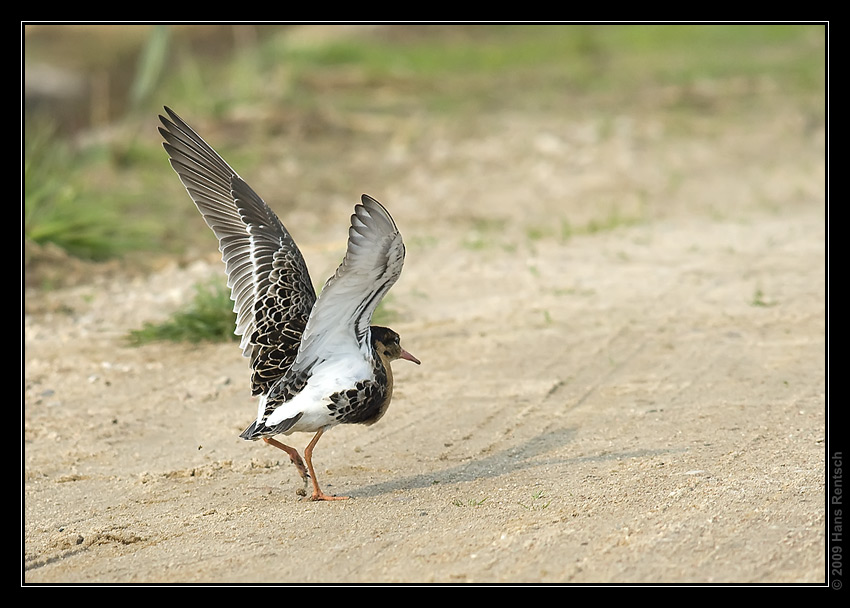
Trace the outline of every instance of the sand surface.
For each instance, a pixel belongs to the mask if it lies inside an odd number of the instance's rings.
[[[126,333],[188,304],[194,283],[224,274],[215,249],[144,274],[86,268],[88,279],[62,289],[26,291],[24,322],[23,579],[26,583],[597,583],[824,582],[825,294],[824,130],[792,108],[773,107],[769,111],[680,134],[650,114],[618,116],[602,125],[595,118],[499,115],[461,132],[421,129],[408,140],[388,132],[385,145],[319,168],[330,173],[376,167],[353,192],[285,192],[293,207],[275,207],[300,243],[316,283],[325,280],[341,258],[349,215],[362,190],[389,207],[407,240],[407,265],[387,304],[403,343],[423,364],[395,363],[396,395],[388,414],[375,427],[336,427],[319,442],[314,459],[325,492],[351,495],[348,501],[313,503],[295,496],[300,479],[281,451],[237,438],[256,412],[248,390],[248,365],[235,344],[126,344]],[[273,205],[293,179],[278,156],[248,181]],[[300,434],[289,439],[301,450],[311,437]],[[206,231],[199,216],[185,231]],[[176,188],[174,205],[192,205]]]

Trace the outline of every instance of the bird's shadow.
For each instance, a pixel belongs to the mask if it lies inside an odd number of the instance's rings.
[[[349,493],[355,498],[374,497],[400,490],[430,487],[434,485],[449,485],[487,478],[493,478],[519,470],[555,464],[560,465],[581,462],[613,460],[614,459],[655,455],[670,450],[644,450],[625,452],[608,452],[574,458],[557,457],[558,450],[573,440],[577,431],[571,428],[563,428],[544,432],[518,445],[505,449],[482,458],[474,458],[444,469],[394,479],[361,487]]]

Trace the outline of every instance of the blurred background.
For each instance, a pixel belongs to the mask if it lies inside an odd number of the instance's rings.
[[[826,410],[826,26],[817,24],[464,25],[184,24],[33,25],[22,27],[23,90],[24,442],[27,582],[348,581],[761,582],[824,580],[824,450],[829,444]],[[329,519],[326,510],[288,506],[297,477],[276,449],[257,451],[237,437],[257,408],[248,401],[248,366],[233,343],[233,315],[216,241],[169,165],[157,128],[166,105],[196,129],[280,216],[300,246],[318,288],[343,259],[351,211],[364,191],[387,205],[405,238],[405,270],[372,320],[392,326],[423,365],[398,365],[393,414],[369,430],[343,426],[321,442],[320,465],[333,489],[359,497]]]
[[[283,218],[297,218],[301,239],[320,239],[327,219],[344,217],[362,191],[390,200],[408,224],[428,221],[433,228],[412,235],[420,245],[439,238],[441,227],[464,227],[458,245],[516,247],[539,238],[565,239],[578,232],[605,229],[606,225],[650,221],[673,214],[717,213],[716,196],[730,196],[743,214],[750,205],[822,204],[824,164],[809,164],[770,191],[764,173],[787,162],[799,149],[824,150],[826,26],[815,24],[711,25],[404,25],[238,25],[28,24],[23,27],[24,260],[27,284],[44,287],[80,278],[58,268],[65,262],[118,260],[142,268],[163,256],[186,257],[215,253],[215,241],[197,220],[197,213],[167,163],[156,128],[163,104],[170,106],[201,133]]]

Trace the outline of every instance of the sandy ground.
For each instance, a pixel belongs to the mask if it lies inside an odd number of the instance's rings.
[[[824,582],[825,300],[824,131],[793,108],[677,133],[650,116],[619,116],[602,127],[592,118],[500,116],[461,135],[438,129],[363,152],[363,163],[386,169],[384,178],[327,197],[320,230],[307,203],[280,215],[299,240],[316,282],[324,279],[340,260],[348,214],[363,190],[390,207],[409,245],[406,267],[388,302],[405,347],[422,360],[422,366],[396,362],[396,397],[387,416],[374,427],[336,427],[321,440],[314,459],[325,491],[353,496],[348,502],[312,503],[295,495],[300,479],[280,451],[237,438],[256,411],[247,389],[248,367],[235,344],[127,346],[123,337],[145,321],[162,319],[191,300],[191,284],[223,272],[214,250],[187,264],[170,263],[145,276],[102,271],[76,287],[26,293],[24,326],[23,581],[27,583],[597,583]],[[251,182],[272,203],[275,166],[271,163]],[[588,222],[601,217],[609,223],[594,231]],[[185,230],[207,230],[199,219]],[[302,449],[307,435],[290,438]],[[174,205],[191,205],[184,192]]]

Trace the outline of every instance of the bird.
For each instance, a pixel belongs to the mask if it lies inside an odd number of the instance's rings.
[[[377,306],[400,276],[406,252],[401,234],[387,209],[371,196],[363,194],[350,219],[346,251],[337,269],[317,295],[303,256],[288,230],[267,203],[231,168],[226,161],[168,106],[163,106],[167,117],[159,114],[159,129],[170,163],[200,213],[217,238],[236,317],[235,328],[243,355],[250,360],[252,397],[258,397],[256,417],[239,436],[245,440],[262,441],[287,453],[304,483],[296,492],[306,497],[309,479],[312,483],[311,501],[343,500],[350,497],[323,493],[313,467],[313,450],[325,431],[339,424],[375,424],[386,412],[393,395],[392,361],[403,359],[418,365],[422,362],[401,347],[399,334],[389,328],[370,324]],[[314,433],[301,458],[298,450],[275,438],[297,432]]]

